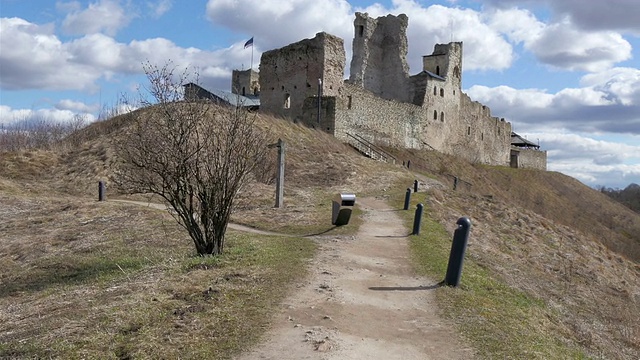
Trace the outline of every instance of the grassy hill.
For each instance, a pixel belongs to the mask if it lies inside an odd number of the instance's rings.
[[[274,209],[273,163],[264,163],[260,175],[241,193],[233,221],[264,229],[297,235],[318,234],[338,237],[353,234],[357,223],[337,230],[329,225],[330,197],[339,191],[354,191],[360,196],[384,196],[393,205],[401,204],[405,190],[418,178],[422,190],[413,199],[426,205],[424,227],[433,231],[426,237],[413,237],[416,270],[433,277],[442,276],[442,256],[425,266],[424,257],[446,252],[458,216],[470,216],[473,225],[461,288],[436,290],[445,315],[454,319],[482,357],[544,358],[595,357],[626,359],[640,356],[640,215],[564,174],[479,165],[434,152],[390,149],[400,160],[411,160],[411,169],[367,159],[329,135],[282,120],[260,115],[259,125],[276,141],[281,137],[286,143],[285,209]],[[225,358],[256,341],[269,320],[269,310],[294,288],[289,285],[304,276],[305,259],[313,255],[314,243],[308,239],[255,236],[231,232],[227,254],[220,258],[195,258],[189,240],[167,213],[115,202],[97,203],[97,181],[108,181],[108,198],[151,199],[142,195],[120,194],[115,183],[117,159],[113,145],[132,118],[146,114],[144,109],[93,125],[73,134],[55,149],[0,153],[0,213],[0,310],[0,340],[0,357],[122,358],[148,356]],[[453,175],[464,181],[453,191]],[[500,299],[514,299],[513,304],[502,303]]]

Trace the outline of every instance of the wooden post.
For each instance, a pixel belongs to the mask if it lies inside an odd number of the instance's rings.
[[[284,177],[285,155],[285,146],[284,142],[279,138],[277,143],[278,153],[277,169],[276,186],[276,200],[275,207],[279,208],[283,207],[284,183]]]

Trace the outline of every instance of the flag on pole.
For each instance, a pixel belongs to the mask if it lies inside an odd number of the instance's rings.
[[[249,47],[252,47],[253,45],[254,39],[253,37],[251,38],[247,41],[245,42],[244,47],[245,49]]]

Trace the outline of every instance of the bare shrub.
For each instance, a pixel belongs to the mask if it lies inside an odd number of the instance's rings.
[[[31,118],[22,120],[1,129],[0,130],[0,150],[7,151],[17,151],[31,149],[38,149],[49,150],[60,144],[60,142],[71,134],[84,127],[88,124],[85,115],[76,114],[71,121],[65,122],[56,121],[44,118]]]
[[[129,133],[118,146],[119,153],[124,162],[121,168],[121,184],[134,191],[157,194],[174,210],[174,216],[178,223],[186,229],[200,255],[217,255],[223,252],[225,234],[236,196],[260,163],[264,160],[267,150],[266,136],[255,127],[255,116],[241,107],[221,107],[206,101],[183,101],[183,88],[190,74],[186,71],[176,77],[170,63],[160,68],[147,63],[144,67],[150,84],[149,92],[153,98],[153,102],[143,99],[143,104],[150,106],[147,110],[132,118],[132,126]]]

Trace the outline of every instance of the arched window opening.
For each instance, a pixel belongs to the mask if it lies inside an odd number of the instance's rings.
[[[242,95],[245,96],[245,87],[242,87]]]
[[[290,94],[286,93],[288,94],[285,94],[284,103],[283,108],[285,109],[289,109],[290,107]]]
[[[436,75],[440,75],[440,68],[438,65],[436,68]]]
[[[356,27],[358,27],[358,33],[359,37],[362,37],[364,33],[364,26],[360,25]]]
[[[444,97],[444,90],[442,87],[440,90],[440,96],[443,97]]]
[[[467,135],[470,135],[470,131],[471,129],[469,126],[468,128]]]
[[[460,70],[458,66],[455,66],[454,69],[454,75],[456,78],[460,78]]]
[[[438,87],[434,86],[433,93],[433,95],[437,95],[437,88]]]
[[[440,117],[441,122],[444,122],[444,112],[441,112]]]
[[[438,119],[438,115],[436,110],[434,110],[434,120],[437,120]]]

